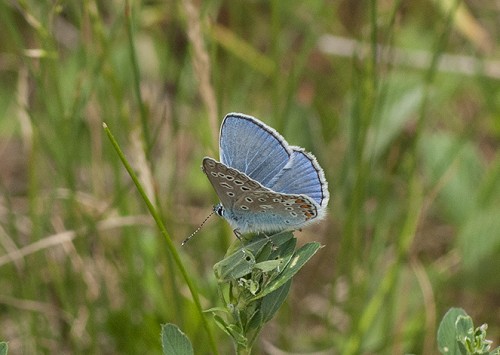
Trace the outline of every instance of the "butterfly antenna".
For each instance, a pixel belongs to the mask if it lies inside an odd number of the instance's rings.
[[[200,225],[192,234],[182,241],[181,246],[184,246],[194,235],[200,231],[203,226],[208,220],[215,212],[216,211],[212,211],[205,219]]]

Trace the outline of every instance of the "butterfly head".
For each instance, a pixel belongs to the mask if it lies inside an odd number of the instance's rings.
[[[213,212],[217,214],[218,216],[223,217],[224,217],[226,211],[221,203],[220,203],[213,206]]]

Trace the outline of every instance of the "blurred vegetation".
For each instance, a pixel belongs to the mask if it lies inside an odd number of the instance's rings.
[[[282,133],[290,143],[314,152],[325,171],[332,196],[327,220],[296,234],[302,242],[317,240],[325,246],[295,278],[289,299],[272,324],[267,326],[254,353],[315,352],[342,354],[437,353],[436,331],[440,320],[450,307],[462,307],[479,324],[488,323],[488,338],[500,344],[500,160],[500,81],[498,5],[489,1],[223,1],[130,1],[87,1],[0,0],[0,340],[8,341],[11,354],[160,353],[160,323],[175,323],[191,340],[196,354],[212,353],[208,336],[187,287],[142,200],[101,128],[105,121],[126,153],[162,218],[199,293],[204,310],[219,305],[212,266],[221,259],[234,236],[225,221],[212,219],[185,248],[179,243],[201,223],[217,198],[199,167],[204,155],[218,158],[217,139],[219,122],[227,112],[241,112],[256,116]],[[231,353],[231,342],[206,316],[220,353]]]

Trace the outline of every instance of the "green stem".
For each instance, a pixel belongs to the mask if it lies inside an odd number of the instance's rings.
[[[218,354],[215,340],[208,324],[199,299],[198,294],[193,283],[190,278],[182,262],[179,254],[156,209],[148,198],[135,173],[125,157],[116,140],[109,129],[105,122],[103,123],[103,127],[114,148],[121,160],[123,164],[133,181],[146,204],[149,211],[156,223],[167,244],[167,248],[170,252],[189,289],[198,312],[202,320],[203,325],[209,338],[211,350],[212,354]]]
[[[251,348],[244,347],[240,347],[238,346],[237,350],[236,348],[236,353],[239,355],[247,355],[251,354]]]
[[[130,58],[132,66],[133,79],[134,87],[134,91],[136,96],[140,111],[140,116],[142,128],[146,149],[145,149],[148,162],[152,161],[150,160],[150,154],[152,146],[152,142],[150,136],[148,128],[147,116],[147,112],[146,107],[142,98],[140,87],[140,73],[134,43],[132,22],[131,19],[130,6],[129,1],[126,1],[125,6],[125,19],[126,23],[127,37],[129,42],[130,50]]]

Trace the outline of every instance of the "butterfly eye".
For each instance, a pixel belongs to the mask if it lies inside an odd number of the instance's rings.
[[[215,205],[213,210],[214,210],[215,213],[221,217],[223,217],[224,213],[224,209],[222,205],[220,204],[216,205]]]

